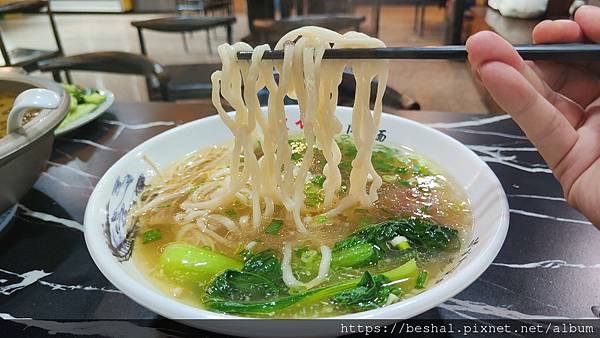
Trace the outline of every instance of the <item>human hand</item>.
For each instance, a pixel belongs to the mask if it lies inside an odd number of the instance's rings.
[[[536,147],[561,184],[568,203],[579,210],[594,224],[600,228],[600,62],[525,62],[508,42],[492,32],[481,32],[470,37],[466,44],[471,69],[498,105],[512,117]],[[533,32],[533,42],[539,44],[562,43],[600,43],[600,7],[584,6],[577,10],[573,21],[569,20],[544,21],[537,25]]]

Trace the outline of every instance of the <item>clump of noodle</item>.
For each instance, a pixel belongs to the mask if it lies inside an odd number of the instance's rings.
[[[252,218],[254,227],[258,227],[261,221],[260,196],[261,178],[258,161],[254,152],[254,134],[258,117],[261,113],[257,95],[259,88],[259,75],[261,64],[262,54],[268,49],[267,45],[259,46],[254,50],[252,59],[249,66],[247,62],[237,62],[237,51],[252,51],[251,47],[244,43],[237,43],[231,46],[227,44],[219,46],[219,54],[223,63],[222,71],[215,72],[211,78],[213,86],[212,100],[222,120],[235,137],[234,146],[230,162],[230,172],[231,180],[227,188],[211,199],[196,206],[198,208],[213,209],[231,200],[247,180],[252,188],[251,198],[252,202]],[[221,103],[220,96],[222,95],[236,111],[234,119],[226,113]],[[244,158],[244,165],[240,167],[240,156],[243,152]],[[243,83],[244,87],[243,94],[241,88]]]
[[[352,32],[342,35],[319,27],[304,27],[286,34],[275,47],[284,50],[284,59],[275,61],[261,60],[268,46],[260,46],[254,49],[251,61],[237,60],[236,52],[249,49],[245,44],[224,45],[220,47],[220,55],[223,61],[223,72],[213,74],[213,101],[225,123],[236,138],[232,160],[232,174],[239,170],[239,163],[234,160],[244,152],[243,173],[230,181],[229,188],[212,201],[226,199],[225,195],[236,195],[247,175],[251,190],[253,224],[257,228],[261,218],[261,202],[265,207],[264,219],[269,219],[272,214],[271,202],[281,204],[290,213],[298,231],[307,232],[301,214],[304,207],[304,184],[314,157],[314,148],[320,148],[326,161],[323,172],[326,179],[324,183],[324,208],[329,209],[327,216],[333,216],[356,204],[366,207],[378,199],[377,190],[383,182],[370,163],[372,145],[378,130],[381,112],[381,101],[387,79],[387,60],[368,61],[322,60],[325,50],[331,48],[356,48],[385,47],[382,42],[360,33]],[[342,181],[338,166],[341,160],[341,153],[334,137],[341,132],[341,124],[335,115],[339,86],[345,66],[352,67],[356,80],[356,93],[352,116],[353,132],[358,153],[352,162],[348,195],[341,201],[335,201]],[[284,99],[286,95],[298,100],[306,145],[306,151],[298,168],[292,161],[285,118]],[[257,123],[262,132],[262,157],[258,162],[250,150]],[[266,118],[261,114],[257,96],[258,86],[265,85],[270,92]],[[378,81],[378,87],[374,110],[370,111],[370,84],[376,77]],[[221,105],[221,96],[233,106],[236,112],[235,120],[227,115]],[[278,71],[278,82],[274,80],[273,67]],[[263,174],[259,177],[256,173],[256,168]],[[198,207],[210,205],[210,201]]]
[[[178,205],[181,210],[175,216],[177,221],[187,225],[181,228],[178,238],[191,231],[189,224],[193,224],[205,243],[229,245],[226,238],[213,230],[222,227],[231,232],[250,224],[256,229],[273,217],[276,206],[284,206],[299,232],[308,233],[302,212],[307,209],[304,203],[304,187],[311,174],[309,170],[317,148],[322,151],[326,163],[321,174],[325,175],[323,212],[328,216],[334,216],[357,204],[366,207],[378,199],[377,190],[383,183],[370,162],[373,142],[378,131],[381,113],[381,102],[387,79],[387,60],[322,60],[325,50],[332,48],[367,48],[385,46],[381,41],[356,32],[341,34],[318,27],[304,27],[288,33],[277,43],[276,48],[284,50],[284,60],[263,60],[262,56],[269,48],[266,44],[253,49],[245,43],[219,45],[219,55],[223,64],[222,70],[214,73],[211,78],[213,86],[212,101],[222,121],[234,137],[234,144],[226,151],[217,147],[205,154],[190,156],[160,174],[160,181],[143,192],[134,217],[150,211],[166,202]],[[343,156],[334,138],[342,131],[342,125],[335,115],[338,97],[338,89],[345,67],[352,67],[356,80],[356,91],[352,117],[353,132],[357,153],[352,162],[348,193],[342,200],[338,196],[342,180],[338,166]],[[286,96],[297,99],[304,128],[304,136],[307,148],[301,162],[296,166],[291,157],[284,102]],[[218,209],[235,201],[251,207],[251,214],[242,216],[236,221],[221,215]],[[267,114],[262,115],[257,93],[265,86],[269,91]],[[370,86],[373,79],[379,80],[374,108],[370,110]],[[251,61],[237,59],[238,51],[253,51]],[[226,113],[220,99],[227,101],[235,111],[235,115]],[[255,153],[256,140],[260,141],[262,155],[259,160]],[[324,277],[327,271],[320,271],[319,276]],[[323,257],[327,257],[327,251],[322,251]]]
[[[204,186],[214,184],[205,180],[206,173],[216,167],[222,165],[223,153],[227,153],[223,147],[213,147],[201,154],[191,154],[170,168],[161,172],[150,186],[139,196],[136,209],[132,216],[136,217],[153,210],[153,209],[166,203],[171,202],[187,195],[194,190],[202,190],[209,187]],[[146,154],[143,158],[149,163],[153,163]],[[150,166],[157,170],[158,168],[155,164]],[[193,186],[198,182],[203,182],[198,186]],[[218,183],[214,186],[219,186],[223,183]]]

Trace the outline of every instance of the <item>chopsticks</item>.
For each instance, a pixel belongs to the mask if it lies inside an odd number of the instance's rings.
[[[399,47],[377,48],[353,49],[329,49],[325,51],[323,59],[435,59],[458,60],[465,60],[468,54],[464,45],[450,45],[448,46],[422,47]],[[592,44],[547,44],[545,45],[518,45],[514,46],[518,53],[526,60],[578,61],[600,61],[600,45]],[[284,54],[282,50],[266,51],[262,59],[282,59]],[[245,60],[250,60],[253,52],[238,52],[238,59]]]

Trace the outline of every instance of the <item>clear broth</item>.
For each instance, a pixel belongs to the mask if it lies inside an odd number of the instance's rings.
[[[441,224],[458,230],[462,245],[469,236],[473,223],[469,203],[464,192],[439,166],[406,148],[392,148],[376,146],[372,160],[377,172],[385,179],[379,191],[379,200],[367,209],[350,208],[340,215],[319,224],[312,222],[307,225],[310,235],[299,233],[283,208],[277,206],[273,217],[285,220],[284,224],[277,235],[266,234],[263,227],[257,231],[248,226],[245,231],[235,232],[219,231],[231,245],[218,245],[215,250],[235,258],[241,248],[251,242],[255,242],[254,252],[272,248],[278,252],[280,256],[284,241],[292,244],[294,248],[305,246],[316,249],[321,245],[332,246],[366,224],[375,224],[396,217],[408,217],[413,216],[431,218]],[[155,209],[139,218],[138,236],[150,229],[159,229],[162,235],[160,240],[142,245],[142,238],[137,238],[133,253],[134,262],[155,284],[166,293],[185,303],[202,308],[201,299],[205,288],[186,288],[175,284],[163,277],[156,267],[163,248],[176,240],[176,235],[183,225],[175,221],[174,216],[184,198]],[[341,315],[349,313],[329,301],[294,307],[265,316],[272,318],[314,318]],[[458,253],[451,252],[418,261],[419,268],[427,271],[429,276],[427,286],[432,285],[451,267]],[[397,266],[393,259],[384,259],[374,265],[361,268],[341,270],[331,275],[324,285],[347,279],[360,277],[364,272],[379,273]],[[339,141],[343,156],[340,166],[343,179],[342,188],[347,184],[352,156],[352,142],[347,138]],[[229,205],[216,212],[235,219],[242,215],[251,215],[251,208],[244,206]],[[324,161],[318,150],[310,171],[314,173],[321,173]],[[315,217],[324,211],[317,206],[312,211],[310,206],[302,215]],[[298,139],[292,148],[302,152],[302,141]],[[380,154],[394,151],[394,161]],[[190,236],[184,240],[194,244],[199,244]],[[414,290],[404,298],[423,290]]]

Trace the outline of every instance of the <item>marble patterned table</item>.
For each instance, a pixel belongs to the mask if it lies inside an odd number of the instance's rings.
[[[214,113],[211,104],[131,103],[117,103],[101,119],[57,140],[50,161],[32,190],[13,208],[0,217],[4,229],[0,231],[0,319],[0,336],[42,336],[52,333],[117,337],[124,327],[142,336],[162,336],[164,332],[155,327],[169,326],[171,336],[212,335],[165,320],[153,321],[144,326],[115,319],[141,319],[154,320],[160,317],[135,303],[110,284],[92,262],[83,239],[83,216],[88,197],[101,176],[124,153],[148,138],[183,123]],[[537,152],[510,118],[506,116],[479,116],[445,113],[419,112],[398,112],[404,116],[423,122],[460,140],[487,162],[500,179],[509,198],[511,213],[510,229],[503,247],[492,266],[474,283],[459,294],[419,317],[443,320],[466,318],[506,318],[526,321],[542,318],[588,318],[597,316],[600,303],[600,232],[582,216],[566,204],[559,185]],[[32,318],[36,320],[20,322],[18,318]]]

